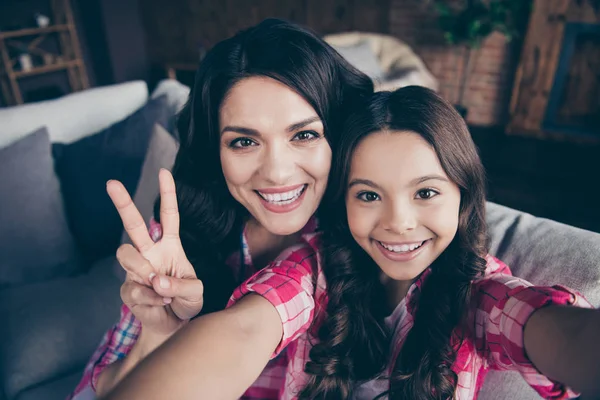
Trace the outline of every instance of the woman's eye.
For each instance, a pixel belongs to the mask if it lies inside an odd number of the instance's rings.
[[[432,189],[422,189],[417,192],[417,198],[422,199],[429,199],[439,195],[439,193]]]
[[[297,133],[292,140],[295,141],[308,141],[316,139],[320,137],[320,136],[317,132],[313,131],[304,131]]]
[[[230,143],[230,147],[235,148],[243,148],[253,146],[257,144],[252,140],[248,138],[237,138]]]
[[[357,198],[362,201],[367,202],[371,202],[379,200],[379,195],[374,192],[361,192],[357,194]]]

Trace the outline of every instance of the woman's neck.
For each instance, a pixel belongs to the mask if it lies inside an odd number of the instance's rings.
[[[246,237],[253,264],[256,268],[264,268],[278,256],[283,251],[287,248],[295,244],[302,233],[300,232],[290,235],[277,235],[270,232],[252,218],[248,222],[246,228]]]

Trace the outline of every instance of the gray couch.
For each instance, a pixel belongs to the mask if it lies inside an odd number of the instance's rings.
[[[0,400],[63,400],[79,381],[85,364],[96,347],[103,334],[118,318],[120,302],[119,289],[122,277],[121,271],[113,255],[94,263],[85,273],[0,289]],[[536,217],[489,202],[487,214],[491,237],[491,253],[506,262],[516,275],[538,284],[562,284],[579,290],[596,306],[600,305],[600,235]],[[156,179],[159,167],[170,167],[176,151],[175,141],[163,130],[157,127],[153,133],[134,198],[146,220],[151,214],[153,201],[158,191]],[[486,400],[517,399],[534,399],[538,397],[517,374],[491,372],[479,398]]]
[[[69,260],[76,251],[76,243],[66,221],[60,189],[64,184],[52,167],[52,151],[56,143],[70,143],[96,134],[93,129],[105,129],[134,114],[135,110],[150,103],[147,87],[142,81],[91,90],[87,93],[78,93],[75,100],[81,112],[65,124],[54,116],[62,108],[74,106],[72,97],[34,105],[30,119],[20,126],[24,106],[0,110],[0,138],[5,131],[12,138],[0,140],[0,224],[0,252],[3,256],[0,262],[0,400],[62,400],[73,390],[81,378],[84,367],[107,329],[118,320],[121,303],[119,290],[124,275],[114,256],[119,241],[124,242],[129,239],[117,231],[116,245],[109,255],[89,263],[80,258]],[[151,215],[154,201],[158,193],[157,173],[161,167],[171,167],[177,148],[175,138],[160,125],[152,125],[148,133],[149,141],[139,162],[139,177],[134,194],[134,199],[147,219]],[[177,85],[168,82],[156,89],[152,97],[177,92]],[[168,116],[182,105],[171,98],[168,103]],[[32,134],[25,134],[32,127],[46,126]],[[99,108],[107,111],[102,118],[96,114]],[[16,265],[14,260],[24,260],[26,264]],[[128,128],[137,129],[141,124],[131,124]],[[100,181],[96,184],[103,188],[106,181]],[[138,137],[128,143],[136,146]]]

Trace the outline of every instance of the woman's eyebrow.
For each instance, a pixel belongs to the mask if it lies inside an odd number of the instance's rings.
[[[322,120],[317,116],[313,116],[301,121],[295,123],[290,125],[285,129],[289,132],[292,132],[302,128],[307,125],[314,122]]]
[[[232,132],[250,136],[260,136],[260,134],[257,130],[250,128],[238,126],[234,126],[228,125],[221,130],[221,134],[227,131],[231,131]],[[297,130],[305,126],[310,124],[321,120],[318,116],[314,116],[292,124],[287,127],[286,130],[288,132],[292,132]]]
[[[245,135],[252,136],[260,136],[258,131],[254,129],[244,127],[236,126],[226,126],[221,130],[221,134],[222,134],[227,131],[229,131]]]

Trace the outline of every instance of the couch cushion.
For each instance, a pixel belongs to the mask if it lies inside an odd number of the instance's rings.
[[[92,267],[89,273],[75,277],[67,278],[10,288],[0,291],[0,364],[0,379],[7,399],[11,400],[22,391],[40,384],[77,372],[81,375],[85,364],[99,343],[104,332],[118,319],[121,302],[119,292],[121,281],[113,273],[116,260],[113,256],[99,262]],[[69,392],[74,389],[74,385],[69,388]]]
[[[595,233],[534,216],[492,203],[487,203],[487,219],[491,241],[490,253],[496,256],[509,265],[513,274],[538,285],[548,285],[561,284],[578,290],[597,308],[600,304],[600,234]],[[520,374],[515,372],[491,371],[487,377],[479,397],[486,400],[499,400],[510,399],[529,400],[540,399],[539,395],[525,383]]]
[[[157,98],[163,95],[167,96],[167,102],[173,114],[179,113],[188,100],[191,88],[174,79],[163,79],[157,84],[150,97],[153,99]]]
[[[154,90],[152,91],[151,98],[154,99],[164,95],[167,99],[167,102],[171,116],[169,119],[168,126],[166,126],[168,132],[172,133],[174,136],[179,137],[176,126],[177,116],[188,100],[191,88],[173,79],[164,79],[159,82]]]
[[[52,142],[63,142],[68,143],[104,129],[128,116],[145,104],[148,98],[148,89],[146,83],[142,81],[135,81],[125,83],[95,88],[69,94],[58,99],[4,108],[0,108],[0,126],[2,130],[0,137],[0,147],[4,147],[43,125],[47,127]]]
[[[56,277],[71,275],[77,271],[76,252],[73,238],[68,227],[58,180],[54,172],[51,154],[51,144],[46,130],[43,128],[0,150],[0,210],[0,287],[38,281]],[[0,125],[0,137],[3,129]]]
[[[122,231],[122,224],[117,212],[106,192],[106,182],[110,179],[120,180],[130,193],[135,193],[153,128],[156,123],[165,125],[168,121],[169,111],[166,105],[166,97],[163,96],[149,101],[146,105],[126,119],[97,134],[89,136],[69,145],[53,144],[53,150],[55,155],[57,172],[61,183],[69,224],[81,251],[87,261],[92,262],[113,253],[117,249]]]
[[[76,372],[60,378],[46,382],[20,393],[14,400],[63,400],[71,393],[78,383],[82,375],[81,371]],[[89,400],[95,400],[95,395],[90,394]]]

